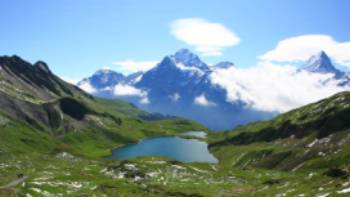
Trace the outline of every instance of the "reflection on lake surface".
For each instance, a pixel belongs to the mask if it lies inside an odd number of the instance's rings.
[[[184,136],[188,136],[192,137],[190,136],[201,138],[206,138],[207,135],[208,134],[202,131],[188,131],[190,132],[186,132],[180,135]]]

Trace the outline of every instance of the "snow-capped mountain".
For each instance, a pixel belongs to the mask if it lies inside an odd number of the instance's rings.
[[[182,49],[171,55],[165,56],[162,61],[146,72],[139,72],[126,76],[110,71],[99,71],[92,76],[82,81],[78,84],[81,88],[84,84],[89,83],[94,89],[93,94],[105,97],[116,97],[125,99],[143,109],[147,111],[179,116],[190,118],[199,122],[214,130],[220,130],[229,129],[249,122],[271,118],[279,112],[275,111],[268,111],[253,107],[253,102],[260,99],[250,99],[248,84],[234,81],[230,82],[237,90],[234,101],[229,98],[229,90],[223,86],[213,81],[213,75],[222,72],[228,73],[238,71],[232,62],[222,62],[210,67],[205,63],[196,55],[187,49]],[[325,52],[321,52],[308,60],[303,69],[311,73],[334,74],[335,78],[340,81],[339,85],[348,85],[350,80],[346,80],[348,75],[334,67],[330,59]],[[286,99],[280,98],[285,102],[290,102]]]
[[[320,52],[310,57],[308,61],[306,62],[304,66],[304,70],[311,72],[313,72],[325,74],[334,74],[336,79],[338,79],[344,76],[346,74],[345,73],[337,69],[332,63],[330,59],[327,54],[323,51],[320,51]]]
[[[210,75],[213,71],[196,55],[186,49],[182,49],[173,55],[167,56],[155,67],[144,74],[139,82],[135,83],[135,87],[142,90],[147,90],[149,102],[149,104],[144,106],[140,105],[143,109],[154,112],[158,112],[190,118],[200,122],[212,129],[226,129],[258,119],[264,119],[272,116],[272,113],[259,112],[251,109],[245,109],[243,101],[234,103],[226,101],[226,90],[218,86],[211,83]],[[226,68],[232,66],[232,63],[225,62],[222,66]]]
[[[150,70],[144,73],[136,73],[116,82],[114,88],[106,92],[106,86],[98,91],[92,93],[101,96],[110,97],[114,96],[125,99],[145,110],[190,118],[200,122],[212,129],[220,130],[233,128],[238,125],[257,120],[265,119],[271,117],[275,113],[265,112],[261,112],[254,110],[245,108],[245,103],[239,101],[235,103],[226,101],[226,90],[218,86],[211,83],[210,75],[214,71],[196,55],[187,49],[181,49],[174,54],[164,57],[162,61]],[[217,64],[216,69],[225,69],[234,65],[230,62],[224,62]],[[89,81],[93,87],[101,87],[90,80]],[[84,83],[84,80],[78,84]]]
[[[178,63],[182,64],[187,67],[194,67],[203,70],[209,70],[209,69],[208,65],[201,61],[199,57],[187,49],[182,49],[178,51],[175,54],[170,56],[170,58],[174,60],[177,64]]]
[[[326,74],[333,74],[335,79],[339,81],[338,84],[341,86],[350,86],[350,74],[342,71],[338,69],[333,65],[331,60],[328,55],[324,51],[320,51],[320,52],[310,57],[303,67],[303,69],[309,72],[315,73]]]
[[[138,71],[140,72],[133,73],[125,77],[125,78],[122,82],[126,84],[134,84],[140,81],[144,73],[142,71]]]
[[[135,85],[138,87],[144,87],[153,88],[157,87],[156,89],[171,93],[174,90],[178,90],[184,87],[189,87],[199,83],[202,80],[206,73],[210,72],[209,67],[203,62],[195,55],[187,50],[183,49],[173,55],[167,56],[155,67],[147,72],[143,74],[142,79]]]
[[[119,73],[107,68],[105,68],[97,71],[91,76],[87,78],[85,78],[79,82],[78,81],[77,86],[83,89],[88,92],[93,94],[97,96],[108,97],[114,97],[115,95],[114,91],[115,87],[119,84],[123,86],[130,86],[138,82],[142,78],[143,72],[137,72],[126,76],[120,73]]]
[[[92,76],[84,79],[76,84],[79,86],[83,86],[88,84],[92,86],[91,87],[97,90],[100,90],[114,87],[117,84],[125,80],[126,78],[123,74],[116,72],[106,68],[105,68],[95,72]]]

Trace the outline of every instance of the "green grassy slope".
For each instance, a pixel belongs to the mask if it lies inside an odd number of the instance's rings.
[[[7,150],[13,150],[31,151],[33,148],[20,148],[30,146],[39,147],[44,144],[49,144],[45,150],[66,151],[79,155],[90,157],[101,157],[110,154],[111,148],[123,144],[138,141],[146,136],[159,135],[170,135],[194,129],[205,129],[195,122],[177,118],[169,118],[161,116],[154,117],[154,115],[140,110],[128,103],[117,99],[111,100],[95,98],[76,87],[63,81],[52,73],[44,62],[39,61],[33,65],[16,56],[2,56],[0,60],[1,69],[0,74],[0,112],[8,121],[4,121],[1,130],[3,138],[0,148],[6,144],[13,144]],[[40,139],[44,137],[48,139],[46,143],[41,143]],[[146,118],[153,117],[153,119]]]
[[[310,169],[347,168],[350,161],[350,92],[343,92],[326,99],[289,112],[281,115],[270,121],[259,122],[238,128],[234,132],[226,133],[214,134],[210,145],[213,152],[223,160],[235,160],[235,166],[241,167],[252,166],[273,169],[289,170],[304,169]]]

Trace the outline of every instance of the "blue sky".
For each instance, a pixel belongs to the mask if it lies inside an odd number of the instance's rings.
[[[221,25],[239,38],[240,42],[221,49],[221,56],[205,56],[198,52],[205,62],[214,63],[223,60],[233,61],[238,67],[246,67],[256,65],[258,57],[276,48],[279,41],[298,36],[307,35],[323,35],[333,39],[324,45],[339,62],[349,63],[350,58],[344,50],[349,49],[350,33],[349,23],[350,19],[350,2],[345,0],[291,0],[287,1],[271,0],[243,0],[239,1],[227,0],[199,1],[181,0],[173,1],[149,0],[145,1],[127,0],[69,0],[53,1],[31,0],[3,0],[0,4],[0,21],[1,25],[0,38],[0,55],[8,55],[17,54],[33,63],[39,59],[46,61],[54,72],[60,76],[72,79],[78,79],[89,75],[99,68],[107,66],[113,69],[118,68],[111,63],[128,60],[139,61],[157,61],[181,48],[188,48],[196,52],[196,47],[178,38],[172,33],[171,26],[176,20],[194,18]],[[300,55],[288,56],[291,51],[285,51],[282,46],[281,51],[264,56],[265,60],[304,60]],[[313,45],[317,45],[317,39],[313,39]],[[319,37],[320,42],[328,39]]]

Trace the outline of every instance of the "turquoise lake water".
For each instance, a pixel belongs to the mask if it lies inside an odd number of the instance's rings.
[[[147,138],[139,142],[140,143],[126,145],[122,147],[114,149],[112,152],[112,156],[108,159],[114,159],[123,160],[132,159],[137,157],[152,156],[160,156],[167,157],[174,160],[185,162],[200,162],[217,163],[218,161],[208,150],[207,143],[196,139],[186,139],[179,137],[156,137],[154,138]],[[191,136],[201,137],[205,137],[202,132],[198,135],[193,135]],[[195,134],[194,132],[190,134]]]

